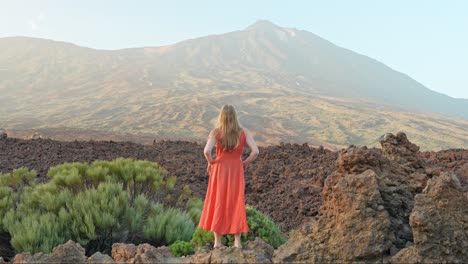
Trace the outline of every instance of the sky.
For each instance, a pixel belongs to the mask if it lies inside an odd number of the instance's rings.
[[[78,45],[99,49],[116,49],[149,46],[160,46],[207,35],[224,33],[243,29],[260,19],[267,19],[279,26],[295,28],[310,31],[340,46],[371,57],[398,71],[403,72],[432,90],[458,98],[468,98],[468,1],[462,0],[387,0],[326,0],[307,0],[301,1],[287,0],[237,0],[233,1],[213,0],[126,0],[0,0],[0,37],[19,36],[35,37],[70,42]]]

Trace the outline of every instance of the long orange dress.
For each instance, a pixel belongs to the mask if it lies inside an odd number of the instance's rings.
[[[246,139],[244,131],[242,129],[239,145],[231,151],[223,151],[222,143],[218,139],[216,145],[216,160],[211,166],[207,191],[201,216],[200,218],[199,227],[203,229],[221,234],[232,234],[248,232],[249,228],[247,222],[244,195],[245,188],[244,177],[244,170],[241,158]]]

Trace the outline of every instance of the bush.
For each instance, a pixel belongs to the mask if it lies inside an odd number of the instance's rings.
[[[11,244],[17,252],[28,251],[32,253],[40,252],[49,253],[54,247],[71,239],[84,246],[88,255],[97,252],[110,253],[112,244],[116,242],[139,244],[149,241],[156,246],[169,245],[177,240],[189,241],[195,229],[192,215],[175,208],[164,208],[162,202],[174,188],[177,178],[168,176],[166,172],[155,163],[147,161],[136,161],[121,158],[111,161],[97,161],[91,164],[79,163],[67,163],[50,168],[48,175],[52,181],[39,184],[35,182],[35,172],[24,169],[15,170],[10,174],[0,175],[0,233],[7,232],[11,238]]]
[[[148,219],[148,222],[144,229],[145,238],[149,239],[152,243],[157,244],[170,244],[178,240],[189,241],[195,229],[194,225],[189,215],[177,209],[171,208],[166,210],[159,213]]]
[[[249,232],[241,234],[241,243],[244,244],[248,241],[252,241],[255,240],[255,237],[259,237],[267,243],[274,247],[275,249],[286,242],[285,237],[281,233],[281,232],[275,224],[265,216],[253,208],[247,205],[246,210],[247,220],[249,227]],[[214,241],[214,236],[212,232],[197,228],[192,236],[191,243],[197,248],[204,246],[207,244],[213,245]],[[222,237],[222,243],[231,247],[234,243],[234,235],[227,235]]]
[[[29,171],[25,168],[20,168],[14,170],[10,173],[0,175],[0,219],[4,219],[5,216],[8,211],[16,209],[18,203],[20,198],[20,195],[25,188],[27,190],[36,185],[36,177],[37,175],[35,171]],[[6,232],[2,221],[0,221],[0,233]]]
[[[197,228],[193,234],[192,238],[190,242],[195,248],[199,248],[207,245],[212,246],[214,243],[214,236],[213,232],[207,231],[203,229],[199,228]],[[223,244],[225,244],[225,240],[223,240]]]
[[[189,255],[194,253],[194,249],[192,244],[188,242],[178,240],[169,246],[169,250],[171,251],[173,255],[177,257]]]
[[[246,208],[247,220],[250,229],[248,233],[244,234],[245,239],[251,241],[255,240],[255,237],[259,237],[274,248],[277,248],[286,242],[286,238],[282,234],[278,227],[267,217],[253,208],[249,206]]]
[[[192,219],[194,225],[198,225],[203,207],[203,201],[195,197],[192,197],[187,201],[186,210]]]

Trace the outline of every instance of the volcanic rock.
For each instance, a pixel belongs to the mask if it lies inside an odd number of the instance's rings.
[[[79,244],[70,240],[64,244],[59,245],[54,247],[51,254],[45,254],[40,252],[32,255],[28,252],[18,254],[14,257],[13,262],[14,264],[33,263],[86,263],[85,249]]]
[[[109,256],[105,254],[99,253],[101,252],[97,252],[88,258],[87,263],[90,264],[102,264],[100,263],[109,264],[113,264],[117,262],[114,260]]]
[[[402,132],[397,132],[396,136],[390,133],[385,134],[380,138],[380,142],[384,156],[391,160],[394,160],[401,164],[414,169],[422,168],[424,164],[422,160],[418,157],[419,151],[419,147],[408,140],[406,134]]]
[[[113,259],[118,262],[143,263],[157,263],[168,262],[168,259],[174,257],[166,246],[156,248],[146,243],[135,246],[134,244],[114,243],[112,246],[112,250],[111,254]]]
[[[422,194],[415,195],[415,205],[410,217],[410,224],[413,231],[414,241],[414,245],[402,250],[392,258],[392,262],[399,263],[466,263],[468,259],[468,198],[464,196],[460,183],[455,175],[442,174],[441,176],[430,179]]]
[[[351,146],[341,152],[336,162],[336,171],[327,177],[322,193],[323,202],[318,215],[312,222],[302,228],[291,237],[286,244],[282,246],[275,252],[274,262],[303,261],[317,263],[325,262],[378,261],[388,260],[393,255],[413,242],[413,235],[409,223],[409,216],[413,208],[413,196],[425,188],[428,177],[415,166],[408,169],[411,164],[406,161],[418,161],[418,153],[400,132],[391,146],[394,151],[389,151],[393,156],[383,155],[383,151],[361,147]],[[406,159],[396,158],[400,155]],[[385,140],[389,140],[393,137],[389,136]]]
[[[437,176],[443,171],[450,173],[456,174],[459,179],[466,196],[468,197],[468,150],[462,149],[452,149],[448,150],[444,150],[437,152],[426,152],[419,154],[426,162],[426,171]]]
[[[221,248],[209,251],[205,249],[205,250],[202,249],[197,252],[191,257],[187,259],[184,263],[272,263],[271,259],[273,255],[273,247],[265,242],[261,239],[257,237],[254,241],[249,241],[245,247],[241,250],[233,247],[229,247]]]
[[[309,228],[305,228],[292,237],[274,253],[274,262],[291,262],[302,261],[314,263],[352,261],[375,261],[390,250],[395,239],[393,234],[390,230],[390,221],[388,212],[380,207],[384,204],[378,188],[378,181],[376,173],[370,169],[358,174],[343,174],[338,172],[331,175],[326,180],[323,192],[323,202],[318,218],[310,223]]]

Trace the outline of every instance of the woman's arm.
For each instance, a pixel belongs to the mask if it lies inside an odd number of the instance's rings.
[[[249,147],[251,151],[249,156],[248,157],[248,158],[243,161],[244,167],[246,167],[254,160],[255,160],[259,153],[259,150],[253,137],[250,131],[244,128],[244,131],[246,135],[246,142]]]
[[[207,142],[204,149],[204,155],[210,165],[214,161],[212,157],[212,150],[216,143],[216,137],[215,130],[214,130],[210,132]]]

